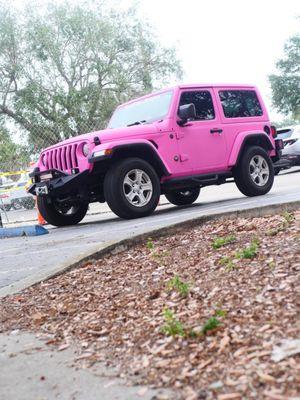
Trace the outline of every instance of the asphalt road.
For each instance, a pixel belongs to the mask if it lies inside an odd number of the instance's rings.
[[[265,196],[250,198],[243,196],[237,189],[234,182],[220,186],[213,186],[202,189],[198,200],[194,205],[180,208],[170,205],[160,206],[151,217],[128,221],[119,219],[112,213],[89,215],[77,226],[62,228],[49,227],[50,234],[41,236],[0,239],[0,295],[3,295],[8,288],[25,286],[30,283],[39,275],[47,274],[74,262],[90,253],[95,252],[116,240],[128,238],[140,233],[145,233],[152,230],[197,217],[219,212],[240,210],[300,200],[300,168],[294,168],[276,177],[272,191]]]

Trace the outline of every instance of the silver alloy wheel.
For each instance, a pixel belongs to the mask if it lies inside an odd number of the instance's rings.
[[[140,169],[133,169],[126,174],[123,183],[123,191],[126,198],[131,205],[138,207],[142,207],[149,203],[152,196],[153,190],[153,186],[150,178],[147,173]]]
[[[256,155],[252,157],[252,158],[249,165],[249,170],[252,181],[258,186],[264,186],[268,181],[270,174],[270,172],[268,164],[265,158],[259,155]]]

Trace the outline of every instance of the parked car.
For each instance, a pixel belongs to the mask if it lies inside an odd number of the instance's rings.
[[[28,181],[24,181],[12,182],[4,184],[0,188],[0,207],[6,211],[14,210],[18,210],[22,208],[29,209],[34,209],[35,203],[33,196],[27,192],[26,187],[28,185]]]
[[[10,183],[5,183],[0,186],[0,206],[1,210],[9,211],[12,207],[11,200],[10,192],[12,187],[14,186],[14,182],[8,182]]]
[[[210,185],[219,185],[234,180],[240,191],[247,196],[255,196],[267,194],[272,187],[274,178],[273,162],[278,161],[283,144],[281,140],[275,140],[276,130],[271,126],[267,110],[257,89],[249,85],[182,85],[151,94],[119,106],[112,116],[107,129],[78,136],[59,143],[42,151],[38,162],[31,175],[33,183],[28,191],[37,196],[38,208],[43,217],[51,224],[58,226],[75,224],[83,219],[91,202],[107,202],[112,211],[120,217],[127,219],[147,216],[153,212],[158,204],[160,195],[164,194],[170,203],[181,206],[193,203],[198,197],[202,187]]]
[[[282,156],[280,160],[274,165],[275,169],[275,174],[277,174],[282,170],[290,168],[293,166],[297,166],[300,165],[300,125],[296,125],[291,127],[281,128],[277,130],[277,134],[279,138],[283,139],[284,147],[282,151]]]
[[[35,205],[35,202],[33,196],[29,193],[27,192],[26,187],[28,184],[28,180],[24,180],[26,181],[17,181],[11,189],[10,192],[11,205],[15,210],[23,208],[28,209],[33,209]]]

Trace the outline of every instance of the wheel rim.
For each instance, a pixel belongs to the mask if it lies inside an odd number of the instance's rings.
[[[128,202],[132,205],[136,207],[142,207],[148,204],[152,196],[153,190],[153,186],[150,178],[148,174],[144,171],[140,169],[133,169],[126,174],[123,181],[123,192]]]
[[[249,170],[252,181],[258,186],[264,186],[268,181],[269,180],[270,172],[268,164],[265,158],[259,155],[256,155],[252,157],[252,158],[249,165]]]

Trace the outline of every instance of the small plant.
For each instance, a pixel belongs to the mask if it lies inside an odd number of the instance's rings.
[[[150,250],[152,250],[154,248],[154,244],[151,238],[149,238],[146,244],[146,247]]]
[[[166,334],[168,336],[182,336],[182,337],[186,336],[186,332],[184,327],[182,323],[178,320],[176,318],[174,314],[170,309],[166,308],[165,310],[164,308],[163,315],[165,320],[165,324],[161,329],[162,333]]]
[[[226,317],[227,313],[227,311],[225,310],[220,309],[216,309],[215,311],[215,315],[218,317]]]
[[[234,235],[231,235],[227,236],[214,239],[213,243],[212,244],[213,249],[219,249],[221,247],[234,242],[236,241],[236,237]]]
[[[208,332],[217,328],[221,323],[218,318],[214,317],[210,317],[203,326],[201,331],[204,335],[208,333]]]
[[[290,212],[286,211],[282,213],[282,215],[288,225],[290,225],[294,220],[294,215]]]
[[[219,261],[220,265],[226,266],[226,271],[230,271],[234,269],[236,267],[234,263],[233,262],[232,258],[228,257],[229,256],[226,256],[222,257]]]
[[[169,282],[168,280],[168,287],[170,290],[174,290],[174,289],[183,296],[187,296],[189,292],[189,284],[182,281],[179,276],[175,275],[177,276],[173,277]]]
[[[250,245],[250,246],[247,247],[236,252],[235,257],[239,259],[252,259],[256,257],[258,253],[259,245],[259,240],[257,239],[253,239]]]

